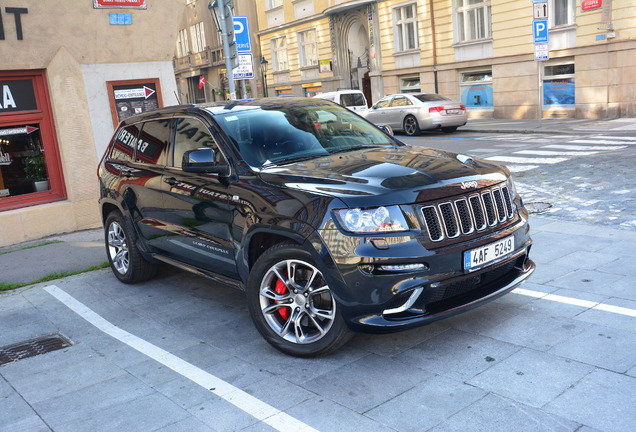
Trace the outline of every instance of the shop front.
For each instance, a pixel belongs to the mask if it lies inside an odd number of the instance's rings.
[[[61,200],[66,197],[60,164],[59,152],[44,71],[15,71],[13,72],[0,72],[0,211],[21,208]]]

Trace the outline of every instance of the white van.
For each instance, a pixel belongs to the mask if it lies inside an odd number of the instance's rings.
[[[361,90],[339,90],[337,91],[323,93],[314,97],[333,101],[355,112],[360,111],[364,111],[368,109],[367,101]]]

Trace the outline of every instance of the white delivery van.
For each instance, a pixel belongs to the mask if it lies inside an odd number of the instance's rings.
[[[339,90],[337,91],[323,93],[314,97],[333,101],[355,112],[360,111],[368,110],[367,100],[361,90]]]

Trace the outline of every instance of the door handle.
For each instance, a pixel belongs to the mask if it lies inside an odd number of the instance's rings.
[[[170,185],[173,186],[179,183],[177,179],[173,177],[165,179],[164,178],[164,182],[165,182]]]

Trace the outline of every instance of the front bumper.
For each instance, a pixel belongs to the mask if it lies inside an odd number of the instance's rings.
[[[376,238],[351,237],[344,235],[331,238],[323,235],[336,265],[337,279],[343,282],[332,286],[342,314],[350,328],[357,331],[379,333],[398,331],[423,325],[473,308],[507,293],[524,281],[534,272],[535,264],[529,257],[532,242],[529,236],[529,226],[526,218],[519,218],[516,222],[504,228],[465,242],[456,242],[442,247],[428,248],[421,236]],[[515,251],[483,268],[473,271],[463,269],[463,252],[514,235]],[[380,271],[382,264],[407,265],[424,262],[424,268],[412,271]],[[338,250],[356,252],[338,254]]]

